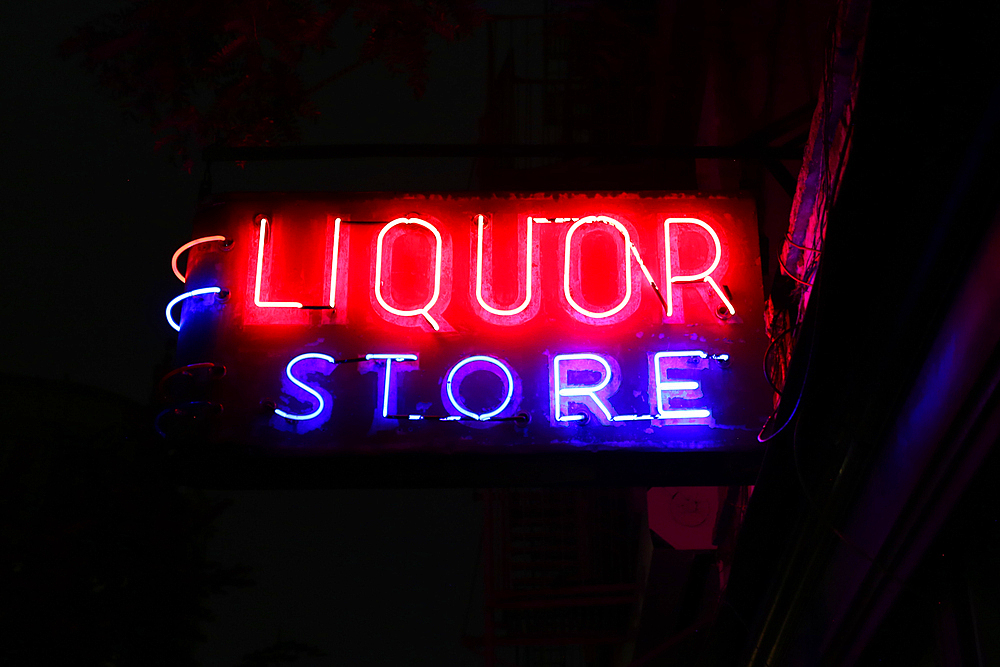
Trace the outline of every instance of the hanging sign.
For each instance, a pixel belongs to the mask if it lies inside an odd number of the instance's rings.
[[[186,288],[167,308],[167,320],[179,331],[178,363],[189,384],[188,410],[204,405],[211,441],[237,443],[263,456],[364,457],[406,452],[448,455],[600,451],[673,452],[757,450],[757,434],[771,409],[771,396],[760,369],[766,345],[758,238],[753,201],[747,198],[655,193],[571,193],[466,195],[365,193],[312,195],[240,194],[223,196],[200,209],[193,240],[174,255],[174,269]]]

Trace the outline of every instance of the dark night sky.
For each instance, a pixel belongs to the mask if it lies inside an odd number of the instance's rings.
[[[148,128],[124,120],[116,105],[77,62],[60,59],[56,47],[73,29],[121,3],[4,2],[0,11],[0,46],[3,177],[2,194],[6,219],[2,281],[4,286],[3,372],[81,383],[146,403],[155,380],[154,371],[174,335],[163,317],[163,307],[180,289],[168,266],[173,250],[189,239],[201,168],[188,175],[154,152]],[[219,561],[250,565],[258,585],[213,600],[217,620],[206,628],[211,638],[200,653],[205,665],[232,665],[245,653],[268,645],[278,636],[317,645],[331,655],[297,665],[471,664],[477,659],[459,641],[475,567],[481,518],[470,489],[221,493],[236,500],[219,521],[212,556]],[[326,90],[319,102],[323,120],[306,128],[305,142],[472,142],[477,138],[477,122],[485,101],[486,46],[482,32],[459,44],[436,43],[427,95],[417,102],[402,77],[390,75],[381,65],[368,65]],[[338,163],[317,163],[218,170],[218,190],[462,189],[470,182],[468,161]],[[342,31],[344,50],[316,68],[347,62],[361,37],[349,20]]]

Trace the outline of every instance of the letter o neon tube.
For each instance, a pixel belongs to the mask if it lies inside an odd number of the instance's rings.
[[[446,391],[449,401],[460,413],[481,421],[487,420],[503,412],[511,402],[514,390],[514,382],[510,370],[498,359],[482,355],[474,355],[466,358],[457,363],[448,374],[446,382]],[[455,376],[461,368],[472,362],[484,362],[499,367],[507,384],[507,394],[499,407],[487,413],[479,414],[470,411],[460,405],[455,396],[453,390]]]
[[[629,232],[622,224],[611,218],[604,216],[588,216],[574,223],[567,232],[565,246],[564,279],[564,294],[571,307],[581,314],[596,319],[608,318],[620,312],[628,303],[632,296],[631,259],[630,253],[632,244]],[[574,234],[581,225],[599,222],[612,226],[620,232],[624,239],[624,253],[623,262],[625,269],[625,275],[626,293],[621,302],[609,310],[601,312],[596,312],[585,309],[574,300],[571,293],[571,243]]]

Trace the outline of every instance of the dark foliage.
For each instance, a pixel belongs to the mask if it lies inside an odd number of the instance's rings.
[[[295,141],[299,136],[299,120],[320,114],[312,101],[315,92],[362,64],[381,60],[390,70],[404,74],[416,95],[421,95],[426,85],[430,38],[435,35],[450,41],[462,37],[481,23],[485,15],[469,0],[138,0],[121,12],[103,17],[83,27],[61,45],[65,56],[82,56],[84,65],[98,76],[101,85],[113,92],[127,115],[150,124],[158,148],[167,148],[190,170],[192,153],[197,147],[217,143],[233,146],[264,145]],[[331,35],[338,22],[353,19],[368,35],[352,64],[311,81],[304,80],[302,63],[309,54],[322,54],[336,47]]]

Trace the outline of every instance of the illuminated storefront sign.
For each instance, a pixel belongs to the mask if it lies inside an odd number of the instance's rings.
[[[759,367],[764,348],[761,278],[753,200],[743,198],[661,194],[552,193],[487,195],[228,195],[202,208],[196,222],[196,239],[174,253],[173,269],[186,288],[166,309],[167,322],[179,331],[178,360],[181,365],[216,364],[227,372],[198,398],[218,407],[212,423],[213,438],[251,443],[264,451],[326,454],[402,451],[557,451],[610,448],[646,451],[751,448],[772,403]],[[186,273],[177,265],[186,250]]]

